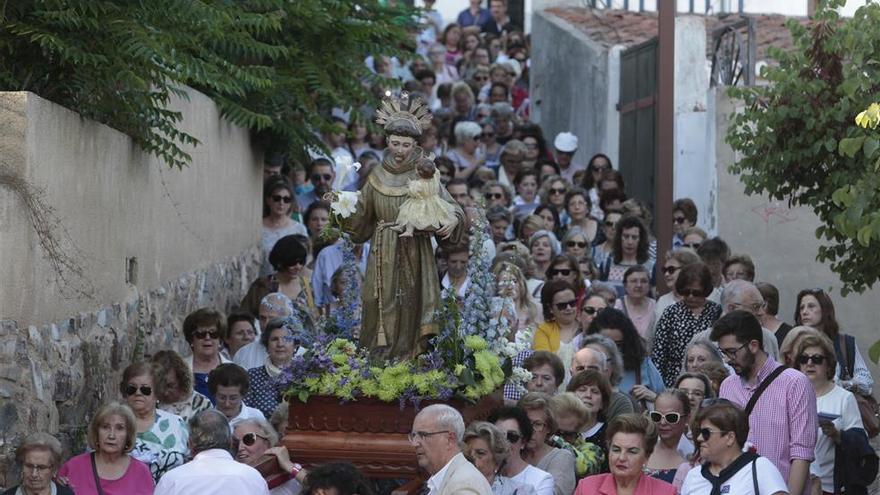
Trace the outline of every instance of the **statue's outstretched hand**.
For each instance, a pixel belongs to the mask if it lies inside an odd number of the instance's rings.
[[[436,235],[440,237],[440,238],[444,240],[449,238],[452,234],[454,230],[458,223],[457,219],[452,222],[446,225],[444,225],[436,231]]]

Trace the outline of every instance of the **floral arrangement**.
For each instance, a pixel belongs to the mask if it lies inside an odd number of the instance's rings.
[[[506,318],[492,314],[495,286],[489,259],[483,247],[487,234],[485,217],[481,209],[471,227],[469,273],[471,284],[461,312],[453,290],[446,292],[434,321],[443,322],[437,336],[429,340],[427,352],[413,359],[388,361],[379,360],[366,349],[356,346],[353,329],[359,326],[359,308],[357,304],[360,293],[351,243],[344,236],[344,264],[351,268],[352,276],[346,278],[340,310],[324,321],[321,330],[311,345],[292,359],[276,380],[276,385],[286,391],[286,397],[306,402],[311,395],[326,395],[338,397],[341,401],[352,401],[362,398],[373,398],[388,402],[398,401],[402,409],[409,403],[416,407],[424,400],[447,400],[453,398],[476,401],[500,388],[510,376],[519,381],[527,377],[528,371],[513,368],[512,360],[525,346],[512,342],[507,338],[510,328]],[[348,217],[343,210],[337,214],[343,218]]]

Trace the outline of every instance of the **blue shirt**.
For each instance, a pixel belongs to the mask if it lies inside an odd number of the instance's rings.
[[[645,386],[652,391],[658,394],[664,391],[665,387],[662,377],[653,362],[650,358],[646,358],[642,363],[640,367],[641,375],[641,384]],[[618,388],[623,394],[629,394],[632,388],[636,385],[635,374],[635,370],[625,370]]]
[[[490,22],[491,16],[488,10],[484,8],[480,8],[477,16],[474,16],[471,12],[469,8],[465,9],[458,15],[457,22],[462,28],[475,25],[480,27],[481,29]]]

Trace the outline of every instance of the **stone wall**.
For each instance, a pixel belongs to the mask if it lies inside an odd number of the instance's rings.
[[[0,487],[18,481],[11,454],[24,434],[41,430],[59,434],[66,448],[78,454],[84,445],[86,424],[100,403],[119,399],[118,382],[121,371],[137,357],[170,347],[187,356],[190,352],[180,332],[184,316],[203,305],[226,311],[238,303],[258,271],[262,181],[262,154],[251,146],[249,133],[224,121],[215,105],[202,94],[188,90],[188,98],[174,101],[170,107],[185,114],[180,128],[198,138],[202,144],[190,151],[192,163],[180,171],[143,152],[125,135],[27,92],[0,93],[0,281],[0,427]]]

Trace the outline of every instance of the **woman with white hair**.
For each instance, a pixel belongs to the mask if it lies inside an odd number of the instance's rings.
[[[288,450],[283,445],[278,446],[279,436],[275,429],[263,418],[252,418],[240,421],[235,426],[233,434],[233,453],[237,461],[254,467],[267,455],[273,455],[277,457],[280,469],[286,474],[271,476],[267,481],[271,495],[295,495],[299,493],[308,472],[299,464],[291,461]]]
[[[479,142],[482,133],[482,129],[477,123],[469,121],[461,121],[456,124],[454,128],[454,133],[455,147],[444,155],[448,158],[456,165],[456,177],[465,178],[469,178],[474,172],[478,168],[483,164],[484,158],[480,149]]]
[[[36,432],[28,435],[16,450],[15,458],[20,468],[21,474],[21,484],[2,492],[5,495],[39,495],[47,493],[54,495],[73,495],[74,491],[68,487],[60,484],[56,484],[53,478],[61,465],[62,449],[60,442],[50,434],[43,432]]]
[[[551,262],[552,258],[560,253],[560,243],[552,232],[545,230],[539,230],[531,235],[529,239],[529,247],[531,256],[536,268],[536,274],[546,274]]]

